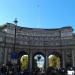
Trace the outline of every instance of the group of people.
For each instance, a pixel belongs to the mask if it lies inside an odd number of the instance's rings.
[[[54,69],[53,67],[49,67],[47,70],[46,75],[67,75],[67,71],[64,69]]]
[[[9,63],[8,65],[3,64],[3,65],[0,66],[0,75],[28,75],[28,72],[27,71],[23,71],[19,69],[18,65],[13,65]]]
[[[32,72],[33,74],[31,75],[67,75],[67,71],[63,69],[56,69],[52,67],[48,67],[46,71],[42,73],[39,68],[37,68]]]
[[[29,70],[23,70],[25,71],[20,70],[18,66],[14,65],[11,65],[10,63],[6,65],[3,64],[0,68],[0,75],[67,75],[66,71],[64,70],[58,69],[60,70],[56,69],[55,69],[51,67],[47,68],[48,69],[44,72],[41,72],[39,68],[37,68],[30,73],[30,72],[27,71]]]

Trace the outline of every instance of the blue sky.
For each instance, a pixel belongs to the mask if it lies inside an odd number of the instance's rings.
[[[17,18],[18,18],[18,26],[26,27],[41,28],[59,28],[65,26],[72,26],[74,29],[75,31],[75,0],[0,0],[0,25],[5,24],[3,23],[9,22],[13,23],[14,19]]]

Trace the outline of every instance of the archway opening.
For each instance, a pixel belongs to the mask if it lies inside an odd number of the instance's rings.
[[[48,67],[52,67],[56,69],[59,69],[61,67],[61,63],[60,65],[61,61],[60,57],[54,54],[50,54],[52,55],[49,55],[48,60]]]
[[[20,59],[20,64],[21,68],[20,66],[21,70],[25,70],[28,69],[28,55],[22,55]]]
[[[22,70],[28,70],[29,62],[29,57],[27,53],[23,51],[21,51],[20,53],[19,51],[18,57],[18,61],[19,69]]]
[[[44,71],[45,63],[45,57],[41,54],[37,54],[33,56],[33,70],[36,70],[37,68],[41,71],[39,72],[42,72]]]

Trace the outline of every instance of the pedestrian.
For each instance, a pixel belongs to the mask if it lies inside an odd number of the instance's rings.
[[[1,68],[1,75],[5,75],[7,71],[6,65],[4,63]]]

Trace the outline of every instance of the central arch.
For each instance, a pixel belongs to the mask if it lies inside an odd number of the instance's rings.
[[[35,71],[37,68],[41,71],[39,72],[43,72],[45,68],[45,58],[44,54],[43,54],[40,52],[36,53],[33,55],[32,65],[32,69]]]

